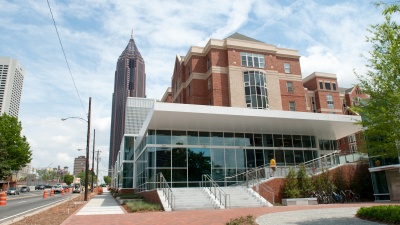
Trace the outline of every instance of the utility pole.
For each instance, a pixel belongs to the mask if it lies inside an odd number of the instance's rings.
[[[99,153],[102,151],[98,150],[96,151],[97,153],[96,161],[97,161],[96,175],[97,175],[96,185],[98,188],[98,182],[99,178],[98,169],[100,158],[99,157]]]
[[[90,127],[91,109],[91,97],[89,97],[89,102],[88,117],[87,124],[88,122],[87,137],[86,154],[86,161],[85,170],[86,168],[85,175],[85,190],[84,201],[87,201],[88,193],[88,176],[89,158],[89,151],[90,133]]]
[[[94,158],[95,142],[95,128],[94,130],[94,136],[93,143],[92,158],[92,168],[91,172],[92,176],[91,175],[92,180],[91,183],[91,190],[93,193],[94,188],[93,184],[94,180],[93,182],[94,165]]]

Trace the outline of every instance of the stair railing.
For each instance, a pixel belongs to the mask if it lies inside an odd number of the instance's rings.
[[[201,186],[208,189],[210,192],[220,204],[221,205],[226,209],[229,207],[230,203],[230,195],[225,193],[219,186],[208,174],[204,174],[202,177],[202,179]]]
[[[264,198],[261,193],[260,190],[261,188],[266,194],[265,200],[266,199],[268,202],[268,195],[272,196],[271,197],[272,203],[274,206],[274,199],[275,195],[273,189],[269,186],[264,183],[265,184],[261,184],[260,179],[260,178],[255,177],[252,173],[248,173],[247,175],[246,182],[248,188],[251,188],[256,187],[252,190],[254,190],[259,194],[260,198]]]
[[[167,181],[161,172],[156,175],[156,181],[157,189],[161,189],[165,198],[165,200],[168,204],[168,207],[172,207],[171,208],[172,211],[175,207],[175,198],[173,194],[172,190],[169,186]]]

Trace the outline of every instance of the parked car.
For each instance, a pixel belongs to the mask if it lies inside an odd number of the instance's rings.
[[[24,186],[20,188],[20,192],[30,192],[30,188],[26,186]]]
[[[61,193],[63,188],[62,187],[61,185],[55,185],[53,186],[52,187],[53,191],[54,189],[54,193],[58,193],[56,192]]]
[[[19,189],[14,187],[11,187],[6,191],[7,195],[17,195],[18,194],[19,196],[20,192]]]
[[[48,184],[47,185],[46,183],[45,188],[52,188],[52,185]]]
[[[35,186],[35,190],[44,190],[45,189],[45,185],[43,184],[39,184]]]

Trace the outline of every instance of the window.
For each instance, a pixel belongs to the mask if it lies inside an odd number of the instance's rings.
[[[209,70],[211,66],[210,62],[210,58],[207,58],[207,70]]]
[[[189,79],[190,76],[190,74],[191,70],[190,72],[191,69],[189,65],[187,68],[187,76]]]
[[[294,92],[293,83],[293,82],[288,81],[287,84],[287,90],[289,93],[293,93]]]
[[[331,90],[331,86],[329,82],[325,82],[325,89],[327,90]]]
[[[327,95],[326,96],[328,107],[330,109],[334,109],[334,104],[332,95],[329,94]]]
[[[290,63],[284,63],[284,67],[285,73],[291,73],[291,68]]]
[[[266,79],[265,74],[259,71],[245,71],[244,74],[245,97],[245,99],[247,108],[264,109],[268,108],[268,95],[267,90]]]
[[[332,83],[332,86],[333,90],[336,90],[336,83]]]
[[[319,83],[320,89],[323,89],[323,82],[320,81]]]
[[[208,79],[208,90],[212,89],[211,88],[211,75]]]
[[[264,55],[250,53],[246,53],[242,52],[241,55],[242,66],[250,67],[263,68],[264,68],[265,64],[264,57]]]
[[[289,110],[292,111],[296,111],[296,106],[295,102],[289,102]]]

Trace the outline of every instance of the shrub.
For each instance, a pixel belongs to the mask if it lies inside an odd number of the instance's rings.
[[[287,176],[286,175],[286,180],[283,187],[283,194],[284,198],[296,198],[300,197],[300,192],[298,187],[298,183],[296,175],[296,173],[292,167],[291,167]]]
[[[365,219],[376,221],[393,224],[400,224],[400,206],[398,205],[380,205],[382,206],[362,207],[358,210],[356,215],[360,218]]]
[[[248,215],[245,217],[241,216],[241,217],[233,219],[231,219],[228,223],[227,221],[226,225],[256,225],[256,223],[254,217],[252,215]]]
[[[307,175],[306,167],[303,163],[300,167],[298,173],[297,171],[298,188],[300,193],[300,197],[308,197],[309,193],[314,189],[311,178]]]
[[[133,201],[131,202],[127,202],[126,205],[132,212],[147,211],[159,211],[161,210],[161,206],[157,204],[145,202],[143,201]]]

